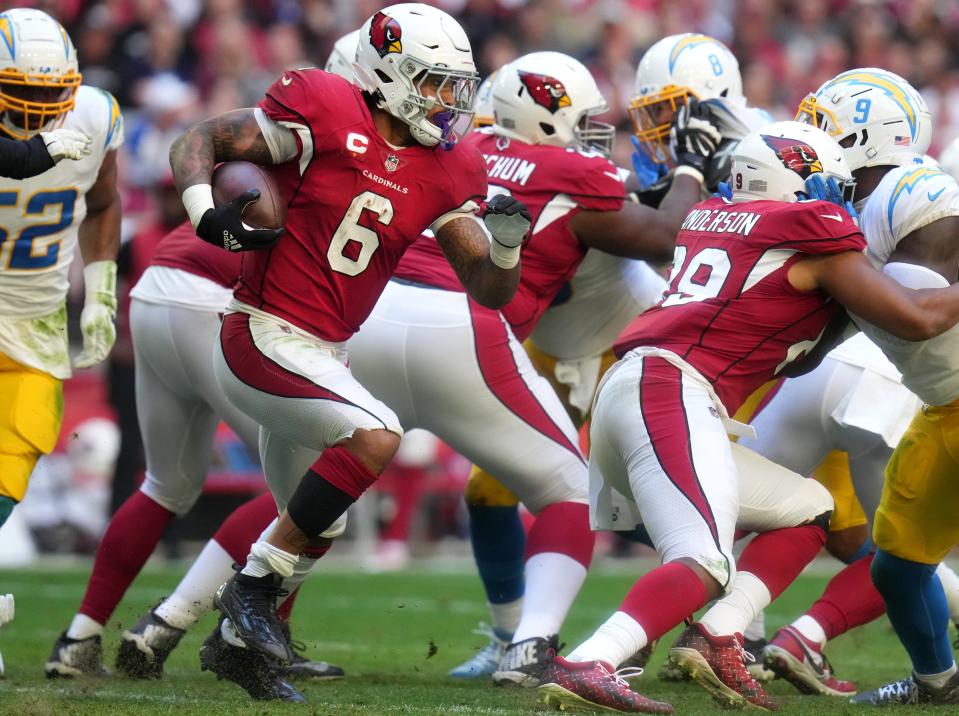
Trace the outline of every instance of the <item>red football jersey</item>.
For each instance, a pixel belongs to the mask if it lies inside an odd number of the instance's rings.
[[[675,352],[710,381],[731,415],[757,387],[777,376],[786,366],[812,351],[832,319],[845,309],[821,291],[801,292],[792,287],[787,278],[789,267],[808,255],[865,250],[864,236],[850,217],[833,204],[819,201],[792,203],[761,201],[733,204],[717,197],[696,205],[688,214],[677,237],[677,245],[669,289],[660,303],[633,320],[613,346],[619,357],[637,346],[655,346]]]
[[[397,149],[380,137],[360,90],[338,76],[316,69],[290,71],[272,85],[259,105],[267,116],[297,133],[299,155],[286,163],[269,168],[288,202],[284,235],[271,250],[249,252],[243,262],[240,282],[235,295],[240,301],[279,317],[323,339],[337,342],[347,340],[368,316],[405,249],[438,218],[475,200],[480,202],[486,193],[485,164],[475,147],[458,145],[449,151],[417,145]]]
[[[163,266],[180,269],[208,279],[228,288],[234,288],[240,273],[242,259],[240,254],[229,252],[206,242],[197,237],[191,223],[186,221],[162,238],[149,265]]]
[[[587,250],[570,231],[569,221],[581,211],[617,211],[623,207],[625,191],[616,169],[608,160],[597,154],[500,138],[489,129],[470,134],[463,142],[478,148],[486,160],[490,196],[501,193],[510,194],[525,203],[533,217],[530,236],[522,252],[521,280],[514,298],[501,310],[520,340],[524,340],[534,328],[536,321],[575,272]],[[416,242],[400,263],[396,276],[450,290],[464,290],[433,236],[425,236]]]

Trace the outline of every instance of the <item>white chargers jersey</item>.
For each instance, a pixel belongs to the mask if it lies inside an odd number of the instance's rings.
[[[867,201],[861,216],[861,224],[867,243],[866,254],[877,268],[885,267],[898,243],[915,231],[942,218],[959,215],[959,185],[954,178],[932,165],[919,163],[900,167],[888,172]],[[930,405],[946,405],[959,398],[959,327],[954,327],[937,337],[926,341],[912,342],[897,338],[857,318],[861,328],[882,350],[902,374],[902,382],[922,400]],[[948,285],[946,279],[931,271],[917,267],[905,281],[905,272],[883,269],[888,274],[911,288],[944,287]]]
[[[22,180],[0,178],[0,351],[17,361],[60,377],[68,377],[70,372],[67,354],[65,300],[68,287],[68,272],[77,247],[79,225],[86,215],[86,193],[94,184],[107,152],[117,149],[123,142],[123,123],[118,103],[109,93],[82,85],[77,92],[75,107],[65,117],[62,126],[82,131],[92,138],[92,154],[76,161],[65,159],[40,175]]]
[[[571,293],[569,300],[549,308],[540,318],[531,335],[532,341],[540,350],[560,360],[574,360],[600,355],[608,350],[617,336],[633,318],[660,300],[667,285],[666,281],[645,262],[610,255],[597,250],[589,250],[570,283]]]

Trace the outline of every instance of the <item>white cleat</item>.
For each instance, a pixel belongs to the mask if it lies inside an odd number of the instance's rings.
[[[461,679],[478,679],[491,677],[498,667],[509,645],[509,641],[498,638],[493,628],[486,624],[481,622],[478,629],[473,630],[474,634],[488,637],[490,642],[471,658],[450,670],[448,676]]]

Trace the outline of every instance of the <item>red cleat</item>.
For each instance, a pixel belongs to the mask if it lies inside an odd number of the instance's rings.
[[[854,682],[841,680],[834,676],[831,665],[823,653],[819,644],[806,638],[795,628],[788,626],[778,630],[764,650],[764,664],[778,676],[786,680],[804,694],[820,694],[844,698],[856,695],[857,687]]]
[[[667,703],[654,701],[630,689],[625,679],[640,674],[642,669],[629,668],[614,672],[610,666],[600,661],[582,662],[569,662],[557,655],[544,673],[539,689],[544,695],[544,702],[561,710],[595,711],[600,710],[623,713],[673,714],[673,707]]]
[[[685,630],[669,651],[669,661],[708,691],[722,707],[741,707],[749,705],[762,710],[778,710],[778,703],[768,695],[747,669],[746,661],[753,658],[744,651],[742,635],[714,636],[698,623],[694,623]]]

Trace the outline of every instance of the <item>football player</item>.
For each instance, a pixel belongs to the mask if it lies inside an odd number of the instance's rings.
[[[705,35],[687,34],[665,37],[647,50],[637,68],[634,94],[629,110],[634,126],[637,151],[633,158],[638,178],[655,186],[641,186],[642,202],[656,206],[671,182],[669,170],[676,163],[668,141],[677,110],[692,98],[709,107],[722,137],[718,150],[705,165],[705,197],[729,172],[729,150],[747,132],[769,122],[767,113],[746,106],[737,60],[721,42]],[[571,280],[540,319],[525,345],[536,368],[549,379],[578,427],[585,420],[598,380],[615,359],[609,348],[615,338],[633,317],[658,301],[666,284],[648,264],[591,250]],[[477,654],[448,672],[456,678],[487,677],[495,670],[515,630],[522,610],[524,535],[517,508],[518,498],[492,475],[474,467],[465,494],[470,516],[470,532],[474,555],[485,589],[491,619],[490,640]]]
[[[936,567],[959,539],[955,517],[959,493],[954,484],[956,467],[950,430],[959,393],[959,373],[955,368],[956,330],[920,343],[899,342],[862,313],[856,322],[901,372],[903,383],[926,404],[914,418],[885,469],[885,483],[872,530],[877,550],[871,566],[873,582],[885,601],[887,613],[913,662],[913,676],[854,698],[860,704],[959,703],[959,681],[948,638],[949,610]],[[869,259],[886,274],[907,287],[919,289],[947,286],[957,281],[958,254],[953,239],[959,227],[959,186],[952,176],[920,160],[932,137],[930,115],[920,95],[903,78],[882,70],[867,68],[845,72],[828,81],[800,105],[798,117],[825,129],[839,141],[865,198],[859,200]],[[861,603],[873,601],[864,575],[845,585],[856,601],[846,613],[862,615]],[[798,651],[797,636],[805,636],[805,645],[821,640],[820,634],[804,635],[797,630],[781,643],[783,651]],[[828,637],[842,631],[827,621]]]
[[[740,492],[756,475],[757,464],[772,464],[727,439],[727,416],[761,385],[811,351],[832,325],[845,319],[842,306],[906,340],[926,339],[944,332],[959,320],[959,288],[924,293],[908,291],[873,268],[862,252],[865,242],[853,219],[841,207],[852,177],[839,146],[821,130],[793,122],[772,124],[744,138],[732,153],[732,199],[713,198],[691,210],[679,235],[670,288],[662,302],[636,319],[619,338],[616,351],[624,357],[602,381],[594,408],[591,431],[591,503],[595,525],[628,528],[640,520],[651,535],[664,564],[638,579],[618,611],[567,658],[557,657],[544,675],[542,688],[550,701],[573,705],[587,702],[623,712],[671,713],[669,705],[650,700],[630,690],[616,666],[710,600],[731,589],[737,568],[730,551],[735,526],[762,504],[746,507]],[[718,701],[774,709],[775,704],[747,674],[741,655],[740,614],[728,612],[707,623],[691,624],[670,654],[674,661],[701,672]],[[752,541],[737,565],[753,579],[752,596],[762,603],[776,597],[824,544],[828,512],[812,523],[764,532]],[[833,182],[839,204],[805,200],[807,179],[816,174]],[[775,481],[759,472],[766,509],[782,501]]]
[[[225,640],[257,649],[285,664],[293,657],[274,610],[284,580],[306,572],[329,540],[322,537],[389,463],[403,431],[393,411],[370,394],[350,373],[344,343],[368,315],[408,245],[430,226],[471,296],[484,305],[499,306],[511,299],[518,281],[520,245],[529,228],[528,212],[520,203],[505,197],[489,202],[484,220],[492,235],[492,243],[474,217],[486,187],[485,163],[475,148],[456,145],[460,135],[469,126],[477,80],[468,40],[456,21],[440,10],[416,3],[391,6],[374,14],[361,28],[355,67],[358,87],[322,70],[296,70],[281,76],[256,108],[239,110],[197,124],[176,141],[170,153],[175,180],[199,237],[229,250],[253,250],[244,261],[240,280],[213,359],[218,382],[231,402],[261,425],[260,444],[264,473],[282,511],[277,526],[253,546],[244,568],[217,593],[217,605],[227,618],[207,641],[208,650]],[[209,179],[216,161],[242,159],[268,165],[289,202],[285,231],[248,228],[241,219],[242,209],[258,195],[251,190],[227,206],[214,207]]]

